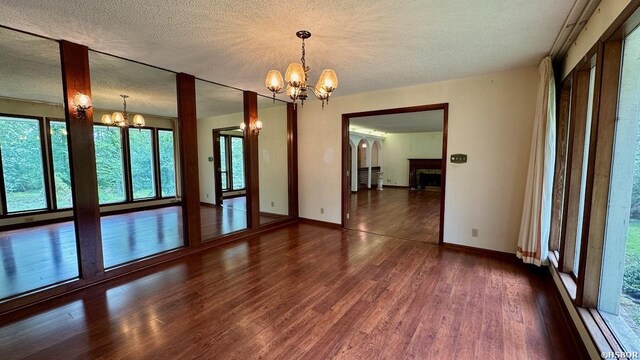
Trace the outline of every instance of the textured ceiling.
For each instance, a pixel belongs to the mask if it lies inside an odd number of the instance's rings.
[[[426,132],[443,131],[443,118],[444,114],[443,110],[428,111],[399,114],[384,115],[365,117],[354,118],[350,119],[350,125],[354,128],[364,128],[387,133],[407,133]]]
[[[309,29],[313,35],[307,45],[307,57],[313,83],[323,67],[336,69],[341,83],[336,96],[352,93],[403,86],[475,75],[536,64],[549,50],[572,4],[573,0],[421,0],[400,2],[363,0],[285,1],[179,0],[169,2],[154,0],[124,1],[102,1],[0,0],[0,24],[57,39],[65,39],[86,45],[97,50],[244,89],[265,92],[263,81],[266,71],[274,67],[284,71],[288,63],[299,60],[299,43],[294,34],[298,29]]]

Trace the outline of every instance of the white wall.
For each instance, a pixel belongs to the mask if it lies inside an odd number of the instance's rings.
[[[449,102],[448,153],[465,153],[469,155],[468,164],[448,164],[444,237],[445,242],[515,253],[520,223],[536,99],[537,79],[537,67],[523,69],[468,78],[332,98],[323,111],[318,102],[310,102],[300,109],[298,126],[299,144],[299,192],[301,217],[336,223],[341,222],[341,117],[342,113]],[[479,238],[471,238],[471,228],[479,228]],[[324,215],[319,211],[324,207]]]
[[[209,157],[213,158],[213,129],[217,129],[229,127],[238,126],[244,121],[244,114],[242,112],[232,114],[206,118],[199,118],[197,122],[198,163],[199,175],[200,197],[200,201],[204,203],[215,204],[214,161],[209,161]]]
[[[288,187],[287,126],[287,105],[271,106],[271,100],[268,100],[268,107],[261,106],[261,99],[258,100],[258,117],[263,123],[263,128],[260,132],[258,138],[259,178],[260,188],[259,192],[260,198],[260,211],[273,214],[288,215]]]
[[[384,172],[385,184],[403,186],[409,186],[409,158],[423,158],[438,159],[442,158],[442,132],[426,132],[422,133],[387,134],[383,145],[387,161],[383,169]]]
[[[606,30],[620,14],[625,7],[632,1],[630,0],[602,0],[595,11],[586,23],[584,28],[579,35],[574,43],[569,49],[564,60],[562,73],[563,80],[573,68],[581,61],[584,56],[593,46],[599,39]]]

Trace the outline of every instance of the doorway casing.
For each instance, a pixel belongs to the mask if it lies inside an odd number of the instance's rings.
[[[342,180],[341,184],[342,188],[342,228],[348,228],[349,196],[351,191],[350,186],[351,183],[350,178],[351,177],[349,165],[350,157],[349,129],[350,119],[353,118],[397,114],[438,110],[443,110],[442,166],[441,183],[440,212],[439,227],[439,244],[443,244],[444,234],[444,224],[446,185],[447,144],[448,132],[448,103],[440,103],[436,104],[424,105],[396,108],[350,113],[346,113],[342,115]]]

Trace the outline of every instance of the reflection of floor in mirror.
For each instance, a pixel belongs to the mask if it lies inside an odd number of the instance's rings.
[[[201,205],[201,210],[202,238],[204,242],[211,239],[247,228],[246,196],[224,199],[221,207],[213,205]]]
[[[242,211],[247,211],[247,196],[242,196],[240,197],[230,198],[222,200],[222,208],[228,208],[233,210]],[[287,219],[287,215],[276,214],[260,211],[260,223],[261,225],[270,223],[275,221]],[[246,228],[246,221],[244,227],[235,230],[214,234],[213,236],[223,235],[229,232],[236,231]],[[208,239],[211,237],[203,237],[203,239]]]
[[[70,279],[78,276],[77,256],[74,223],[70,221],[9,231],[0,231],[0,259],[2,263],[0,270],[0,299],[9,296]],[[173,206],[164,208],[101,217],[101,224],[104,261],[106,268],[179,247],[183,245],[182,228],[182,214],[181,207]]]

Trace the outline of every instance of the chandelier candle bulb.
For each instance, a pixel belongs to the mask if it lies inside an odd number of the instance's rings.
[[[285,74],[285,79],[290,86],[295,87],[301,87],[305,76],[305,72],[302,65],[298,63],[291,63],[288,67]]]
[[[138,114],[136,114],[133,118],[133,125],[136,127],[144,127],[145,125],[145,121],[143,116]]]
[[[125,122],[124,115],[120,112],[114,112],[111,117],[112,117],[114,123],[117,125],[123,124]]]
[[[276,93],[283,89],[284,83],[282,75],[278,70],[270,70],[267,74],[265,81],[265,84],[267,88],[271,91]]]
[[[337,88],[338,84],[337,76],[334,70],[330,69],[325,69],[321,74],[318,83],[317,89],[321,89],[329,93],[333,92]]]
[[[102,116],[101,120],[102,124],[109,126],[114,124],[113,119],[111,115],[107,114],[106,114]]]

